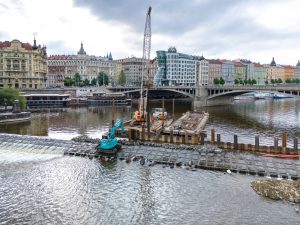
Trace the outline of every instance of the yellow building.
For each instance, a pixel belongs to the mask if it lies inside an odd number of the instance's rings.
[[[10,87],[24,89],[32,89],[45,88],[47,65],[47,58],[46,47],[37,46],[35,39],[33,45],[27,43],[23,43],[18,40],[0,42],[0,88]]]
[[[283,82],[285,82],[287,80],[291,80],[295,78],[295,74],[294,76],[296,68],[296,67],[288,65],[284,65],[286,66],[283,66],[284,70],[284,78]]]
[[[267,79],[268,83],[271,83],[272,80],[276,80],[280,79],[284,82],[285,81],[284,76],[284,68],[281,66],[276,64],[274,58],[274,56],[271,63],[267,68]]]

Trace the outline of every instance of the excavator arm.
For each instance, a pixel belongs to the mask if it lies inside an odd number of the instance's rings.
[[[115,137],[115,133],[118,128],[120,127],[122,130],[123,133],[124,131],[123,119],[119,119],[116,124],[112,127],[107,136],[107,140],[106,138],[102,138],[96,148],[97,149],[101,152],[104,153],[114,153],[121,148],[121,146],[118,142],[118,141]]]

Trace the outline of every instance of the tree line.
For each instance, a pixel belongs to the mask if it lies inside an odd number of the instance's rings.
[[[100,85],[98,86],[108,85],[109,83],[109,79],[108,75],[104,72],[99,72],[96,78],[94,78],[90,81],[89,79],[82,79],[82,78],[79,73],[76,73],[73,78],[71,77],[65,77],[64,82],[64,86],[93,86]],[[117,83],[120,85],[125,85],[126,81],[126,77],[124,72],[122,69],[117,78]]]

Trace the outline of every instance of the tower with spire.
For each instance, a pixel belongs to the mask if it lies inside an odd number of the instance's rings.
[[[113,60],[113,58],[111,53],[110,51],[108,58],[108,60]]]
[[[36,43],[36,39],[34,35],[34,43],[32,47],[33,51],[34,50],[38,49],[38,47]]]
[[[298,67],[300,67],[300,61],[299,59],[296,65]]]
[[[86,55],[86,51],[85,53],[83,46],[83,44],[81,41],[81,47],[79,51],[78,52],[79,55]]]
[[[270,62],[270,66],[276,66],[276,64],[273,56],[271,63]]]

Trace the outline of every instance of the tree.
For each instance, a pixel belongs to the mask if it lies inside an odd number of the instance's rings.
[[[97,77],[97,78],[99,85],[108,85],[108,75],[104,72],[99,72],[98,76]]]
[[[242,86],[244,83],[244,82],[240,77],[239,82]]]
[[[216,84],[220,84],[220,80],[218,78],[214,78],[213,83]]]
[[[271,83],[274,84],[275,84],[275,80],[273,79],[271,79]]]
[[[257,83],[256,79],[252,79],[252,85],[258,84]]]
[[[126,77],[124,72],[122,69],[118,77],[118,84],[121,85],[125,85],[126,81]]]
[[[286,78],[285,83],[294,83],[294,80],[288,79],[287,80]]]
[[[283,82],[281,78],[279,78],[278,81],[278,83],[282,83]]]
[[[246,79],[244,79],[244,83],[245,85],[248,84],[248,80]]]
[[[235,79],[234,82],[234,84],[240,84],[240,81],[237,79]]]
[[[90,81],[86,78],[83,82],[84,87],[85,86],[89,86],[90,85]]]
[[[225,81],[221,76],[220,80],[220,84],[223,85],[225,84]]]
[[[72,86],[74,84],[74,80],[70,77],[65,77],[64,82],[64,86]]]
[[[74,82],[75,86],[80,86],[81,82],[82,82],[81,77],[79,73],[76,73],[74,76]]]
[[[21,111],[22,110],[24,110],[26,105],[26,100],[24,96],[21,96],[18,90],[11,88],[5,88],[2,90],[0,90],[0,105],[13,105],[14,101],[17,100],[19,101]]]
[[[94,86],[96,86],[97,82],[97,79],[95,78],[94,77],[91,81],[91,85]]]

